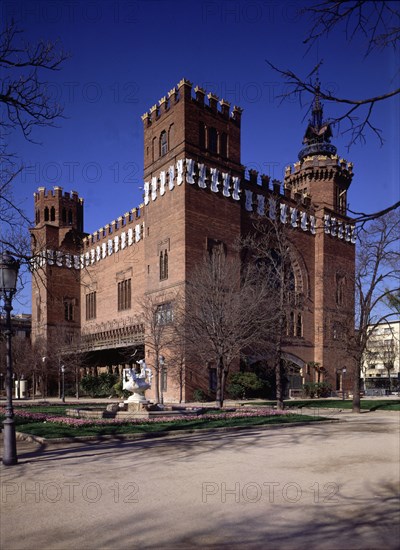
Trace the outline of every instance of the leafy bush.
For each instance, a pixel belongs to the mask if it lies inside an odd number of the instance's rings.
[[[303,385],[303,391],[306,397],[315,398],[322,398],[331,396],[332,389],[330,385],[325,382],[320,383],[308,383]]]
[[[201,389],[195,389],[193,392],[193,400],[197,402],[204,402],[209,401],[209,396]]]
[[[120,398],[122,398],[126,399],[132,394],[128,390],[124,390],[123,387],[122,381],[120,381],[113,385],[112,390],[112,395],[114,395]]]
[[[238,372],[240,373],[235,373],[230,376],[229,383],[227,390],[230,396],[235,399],[240,398],[242,399],[252,397],[257,397],[265,393],[266,387],[266,383],[253,372]]]
[[[102,373],[98,376],[86,375],[81,379],[81,385],[82,391],[92,397],[107,397],[113,394],[113,387],[117,382],[118,377],[114,374],[106,373]]]
[[[243,399],[245,395],[245,388],[240,384],[232,383],[234,384],[229,384],[227,389],[230,397],[233,399]]]

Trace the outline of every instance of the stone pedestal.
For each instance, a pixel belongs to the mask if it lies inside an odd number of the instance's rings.
[[[127,403],[127,411],[130,413],[140,413],[147,412],[147,401],[143,402],[140,402],[130,401],[129,400],[125,403]]]

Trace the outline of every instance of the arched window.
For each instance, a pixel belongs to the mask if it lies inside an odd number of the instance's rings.
[[[67,220],[66,209],[64,206],[62,209],[62,222],[65,223],[66,223]]]
[[[72,211],[73,210],[69,209],[68,214],[68,224],[71,225],[72,225],[73,221],[73,218]]]
[[[163,131],[160,136],[160,156],[164,156],[167,153],[168,149],[167,140],[167,136],[166,131]]]
[[[52,206],[50,212],[50,221],[55,221],[55,210],[54,206]]]
[[[44,221],[49,221],[49,208],[47,207],[45,207],[44,212]]]

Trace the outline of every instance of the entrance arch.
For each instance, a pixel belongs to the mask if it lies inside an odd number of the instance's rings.
[[[293,397],[302,393],[304,381],[304,376],[306,364],[302,359],[291,353],[287,352],[282,352],[282,358],[287,364],[286,375],[288,380],[288,384],[285,392],[287,397]]]

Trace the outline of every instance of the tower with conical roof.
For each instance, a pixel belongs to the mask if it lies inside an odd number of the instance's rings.
[[[303,146],[298,155],[298,161],[294,165],[294,170],[290,167],[286,169],[285,180],[285,187],[304,196],[310,195],[316,207],[325,207],[339,214],[346,215],[347,211],[347,192],[353,176],[353,164],[337,156],[337,149],[331,142],[332,133],[331,124],[323,118],[323,108],[320,97],[320,86],[317,80],[316,91],[312,107],[310,120],[303,138]]]
[[[284,183],[287,194],[293,198],[306,197],[314,210],[318,221],[313,253],[314,270],[311,274],[313,293],[314,325],[314,362],[329,369],[332,378],[333,371],[340,372],[343,367],[348,367],[349,348],[354,327],[351,321],[354,319],[354,270],[355,260],[354,233],[349,232],[351,221],[347,214],[347,193],[353,177],[353,164],[338,156],[336,147],[331,143],[332,131],[330,121],[324,120],[320,92],[320,88],[318,80],[311,110],[311,116],[303,138],[303,146],[298,155],[298,161],[291,167],[286,168]]]

